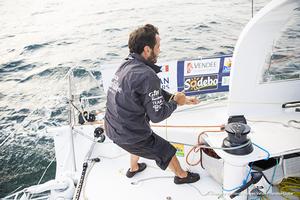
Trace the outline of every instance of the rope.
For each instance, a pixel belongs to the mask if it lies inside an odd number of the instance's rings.
[[[222,194],[217,193],[213,191],[209,191],[205,193],[202,193],[199,188],[198,189],[195,185],[189,184],[187,185],[193,188],[202,196],[206,196],[210,195],[219,196],[219,198]]]
[[[203,148],[208,147],[208,146],[203,144],[205,143],[201,141],[201,136],[207,133],[208,132],[223,132],[222,126],[216,126],[214,127],[219,127],[220,129],[221,130],[209,131],[205,131],[201,132],[198,136],[197,144],[192,147],[188,153],[186,157],[186,163],[190,166],[195,166],[199,164],[201,162],[202,164],[202,158],[201,154],[199,160],[195,163],[190,163],[189,161],[189,157],[192,151],[194,151],[194,153],[200,152],[199,151]]]
[[[42,175],[37,184],[38,186],[40,184],[44,176],[49,168],[56,158],[55,155],[54,157],[48,165],[44,171]]]
[[[1,147],[7,142],[11,135],[12,135],[18,131],[20,130],[18,129],[16,130],[15,130],[12,132],[1,142],[0,147]],[[18,125],[22,128],[24,129],[22,129],[24,132],[25,120],[25,119],[31,117],[34,113],[35,114],[33,110],[32,112],[27,115],[26,118],[21,122],[22,123]],[[42,119],[38,120],[37,119],[36,123],[39,123],[41,120]],[[38,142],[40,138],[39,138],[37,142],[36,140],[36,144]],[[35,133],[40,133],[36,131],[35,131]],[[34,128],[38,129],[37,127]],[[9,124],[4,124],[7,125]]]
[[[160,179],[165,179],[174,178],[174,176],[156,176],[158,177],[153,177],[141,179],[134,182],[131,182],[132,185],[138,185],[139,183],[151,180]],[[199,188],[198,188],[195,186],[191,184],[188,184],[189,186],[193,188],[202,196],[214,195],[218,196],[219,194],[220,193],[216,193],[213,191],[209,191],[205,193],[202,193]]]
[[[225,125],[169,125],[165,124],[167,125],[159,124],[151,124],[151,127],[160,128],[218,128],[223,126]],[[99,121],[95,124],[104,125],[104,122],[103,121]]]
[[[7,197],[11,195],[12,195],[21,188],[24,187],[22,185],[18,187],[7,195]],[[22,190],[21,189],[21,191],[22,191]]]
[[[273,175],[272,174],[271,184],[269,184],[269,187],[266,192],[267,194],[268,192],[272,186],[275,176],[276,172],[276,170],[279,164],[278,159],[276,159],[276,164],[274,168]],[[264,178],[266,178],[264,174],[263,173]],[[267,178],[266,181],[268,182]]]
[[[268,160],[270,156],[270,154],[267,150],[256,144],[251,142],[250,140],[246,143],[238,146],[226,148],[222,147],[215,147],[209,146],[202,141],[201,142],[201,138],[204,134],[205,135],[207,136],[206,132],[213,132],[217,133],[219,132],[223,132],[223,126],[219,126],[220,128],[220,130],[210,131],[205,131],[201,132],[198,136],[198,143],[191,148],[188,153],[186,157],[186,163],[190,166],[195,166],[201,163],[202,168],[204,168],[202,164],[202,150],[205,149],[213,149],[228,150],[232,150],[242,148],[252,143],[254,145],[260,149],[267,153],[267,158],[266,156],[265,160]],[[198,161],[194,163],[190,163],[189,161],[189,157],[192,152],[197,153],[199,152],[200,150],[200,157]]]
[[[79,112],[83,115],[83,111],[79,110],[79,108],[75,106],[72,100],[68,100],[69,104],[70,102],[72,106]]]
[[[209,105],[218,102],[216,101],[225,100],[224,98],[226,97],[222,96],[220,97],[212,98],[208,100],[204,101],[200,101],[202,102],[196,105],[191,106],[183,109],[173,111],[175,112],[173,113],[178,113],[193,109],[195,110],[195,108],[201,108],[201,107]],[[199,100],[201,100],[200,98]]]
[[[134,182],[131,182],[132,185],[136,185],[142,182],[156,179],[161,179],[170,178],[174,178],[174,176],[158,176],[156,177],[151,177],[138,180]]]
[[[223,125],[219,126],[221,125],[206,125],[208,126],[204,125],[166,125],[152,124],[151,127],[160,127],[164,128],[162,127],[175,128],[218,128],[222,126]]]
[[[283,179],[283,181],[278,185],[280,193],[282,193],[282,197],[283,196],[287,198],[292,196],[289,195],[297,196],[296,197],[300,198],[300,177],[288,177],[290,178]]]
[[[91,70],[87,69],[87,70],[90,75],[94,80],[99,88],[101,88],[101,85],[100,85],[98,80],[96,79]]]
[[[247,121],[255,123],[268,123],[279,124],[285,127],[291,128],[300,129],[300,121],[294,120],[290,120],[286,123],[288,124],[286,124],[282,122],[275,121],[261,120],[257,120],[247,119]],[[292,125],[294,123],[298,124],[298,126]]]
[[[289,120],[287,124],[289,127],[294,127],[292,128],[300,129],[300,121],[294,120]],[[292,123],[295,123],[299,126],[292,125]]]
[[[55,159],[55,156],[54,158],[47,167],[40,179],[37,185],[39,185],[43,178],[46,172],[52,163]],[[31,199],[36,195],[38,194],[28,194],[30,195],[29,200]]]
[[[134,182],[131,182],[132,185],[138,185],[139,183],[151,180],[160,179],[165,179],[174,178],[174,176],[157,176],[155,177],[151,177],[138,180]],[[219,196],[219,193],[215,193],[214,191],[209,191],[205,193],[202,193],[200,190],[200,189],[195,186],[191,184],[188,184],[188,185],[196,190],[200,195],[200,196],[204,196],[213,195]]]
[[[127,152],[119,155],[117,155],[113,157],[104,156],[100,155],[96,156],[98,158],[102,158],[111,160],[116,159],[121,157],[126,156],[129,154]]]
[[[267,153],[267,157],[263,160],[268,160],[270,158],[270,154],[267,150],[260,146],[254,143],[252,143],[253,145],[257,147],[263,151]]]

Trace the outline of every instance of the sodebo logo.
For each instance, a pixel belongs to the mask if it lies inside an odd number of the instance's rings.
[[[215,75],[211,75],[197,76],[185,78],[184,87],[185,85],[185,91],[189,91],[192,92],[211,89],[216,89],[218,85],[218,75],[214,74]]]

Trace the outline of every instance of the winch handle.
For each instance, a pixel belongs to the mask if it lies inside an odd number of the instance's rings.
[[[230,195],[231,200],[232,199],[239,195],[239,194],[250,186],[250,185],[255,184],[260,181],[260,180],[262,177],[262,173],[260,172],[251,172],[251,177],[250,181],[245,184],[240,188]]]

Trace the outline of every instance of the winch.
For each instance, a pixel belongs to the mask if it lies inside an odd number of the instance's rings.
[[[223,141],[223,143],[222,147],[225,147],[224,151],[231,154],[238,155],[245,155],[249,154],[253,151],[253,147],[251,142],[249,138],[247,136],[250,132],[251,128],[245,122],[245,120],[241,121],[239,121],[231,120],[234,122],[230,122],[225,126],[225,130],[228,134],[228,138],[227,136]],[[233,147],[238,147],[244,145],[246,145],[240,148],[235,148]],[[248,145],[245,144],[249,143],[248,144]],[[225,149],[228,148],[230,149]]]

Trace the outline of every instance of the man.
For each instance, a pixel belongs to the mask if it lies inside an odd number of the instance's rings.
[[[200,102],[195,98],[186,97],[183,93],[179,92],[174,95],[172,95],[160,88],[160,80],[156,74],[160,71],[160,67],[156,66],[157,59],[160,52],[160,39],[158,29],[152,25],[148,24],[137,29],[130,34],[128,43],[130,54],[121,65],[117,71],[108,90],[107,99],[107,108],[105,118],[105,128],[107,136],[116,144],[131,154],[130,167],[126,174],[129,179],[146,168],[146,163],[138,163],[139,157],[155,160],[157,165],[164,171],[168,166],[175,174],[174,180],[175,184],[192,183],[198,181],[200,178],[199,174],[189,172],[182,169],[176,156],[176,149],[167,141],[154,133],[151,129],[149,122],[150,120],[155,123],[162,121],[170,116],[177,107],[177,105],[192,104],[196,104]]]

